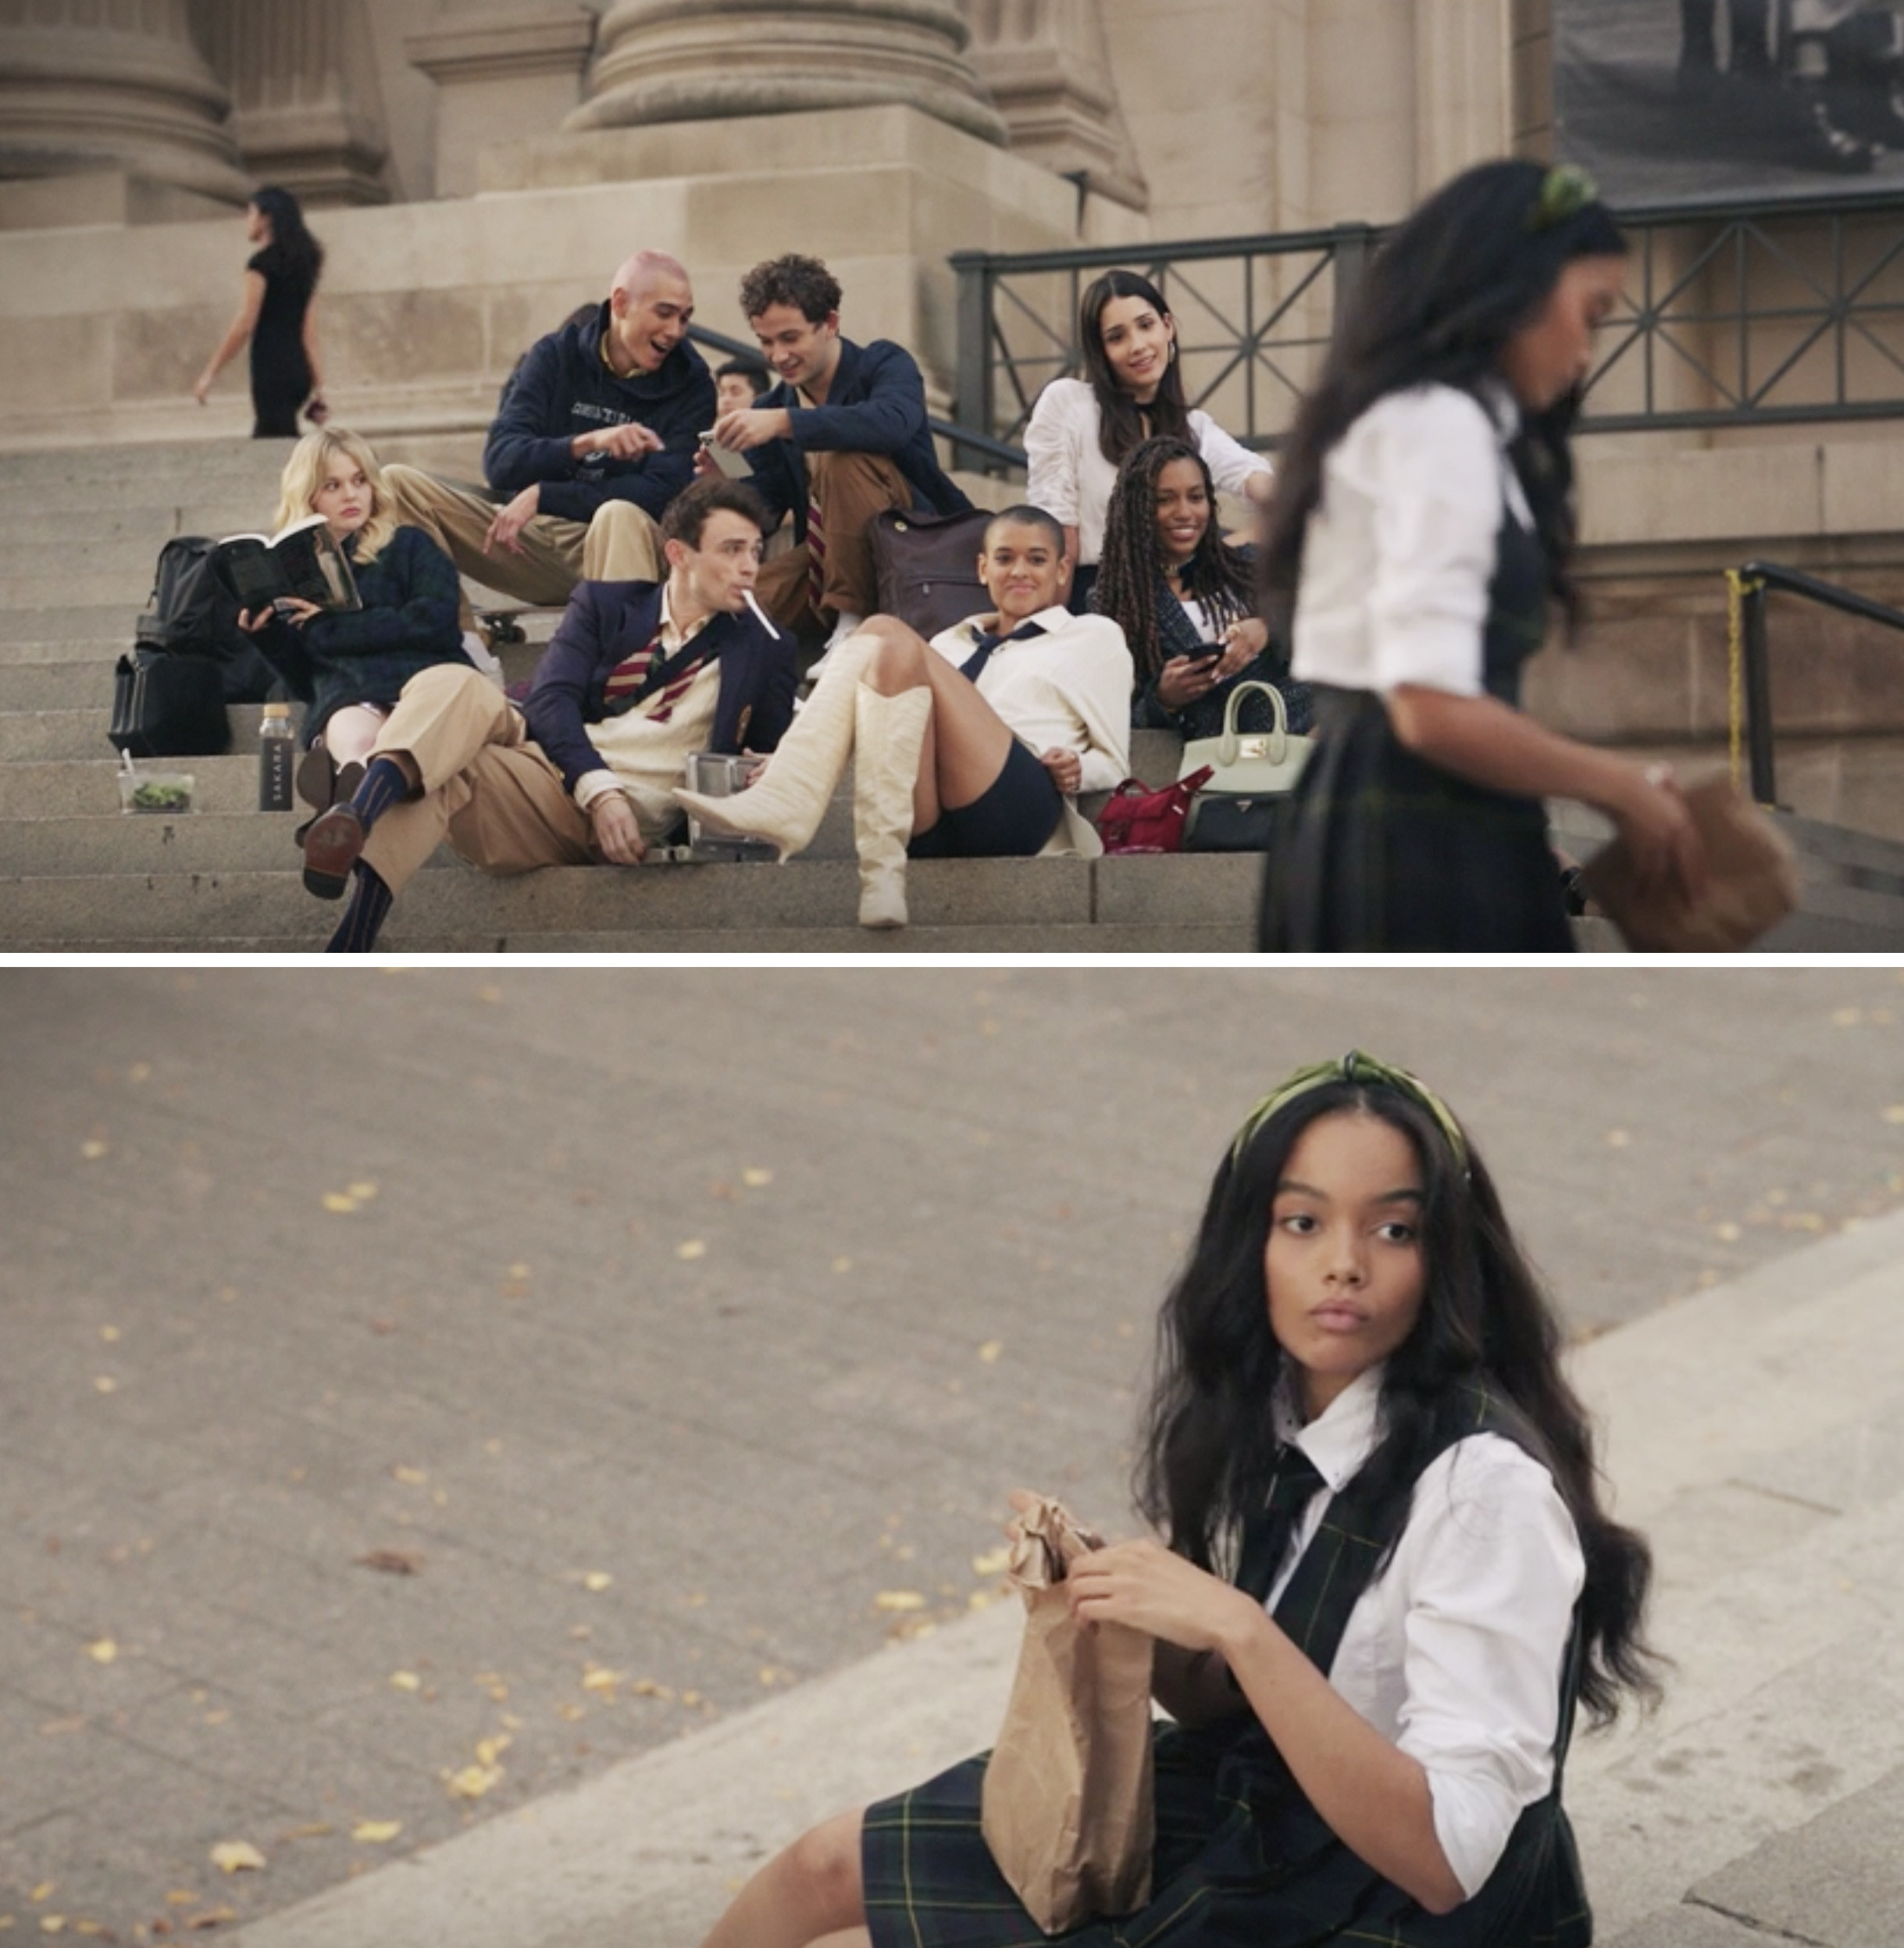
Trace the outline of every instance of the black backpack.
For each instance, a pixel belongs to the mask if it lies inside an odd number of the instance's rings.
[[[219,666],[223,701],[226,704],[264,701],[280,680],[252,639],[237,626],[238,603],[213,570],[210,556],[216,544],[208,537],[188,536],[169,539],[159,551],[148,610],[138,619],[135,631],[136,652],[210,659]]]

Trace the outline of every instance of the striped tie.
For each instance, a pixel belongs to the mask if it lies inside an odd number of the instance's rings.
[[[826,544],[821,507],[816,494],[810,489],[807,516],[806,545],[808,555],[808,594],[811,608],[817,618],[822,612],[825,580]]]
[[[660,724],[669,722],[675,705],[690,687],[705,664],[705,657],[696,657],[662,687],[647,714],[651,720]]]
[[[604,687],[604,703],[611,706],[638,690],[651,666],[661,651],[661,637],[658,634],[651,643],[623,661],[610,673]]]

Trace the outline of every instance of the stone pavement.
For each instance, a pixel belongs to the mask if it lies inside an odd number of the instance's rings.
[[[900,1780],[984,1739],[1016,1629],[988,1566],[1006,1487],[1033,1481],[1118,1524],[1150,1314],[1224,1138],[1261,1085],[1299,1060],[1359,1040],[1441,1079],[1485,1147],[1578,1333],[1593,1361],[1684,1320],[1695,1355],[1732,1347],[1733,1299],[1759,1279],[1891,1234],[1838,1231],[1904,1201],[1904,985],[1888,968],[1668,972],[1617,966],[1542,972],[1247,969],[0,971],[0,1920],[148,1941],[228,1912],[263,1947],[346,1900],[380,1941],[479,1943],[480,1859],[518,1862],[500,1942],[685,1942],[772,1835],[854,1796],[869,1764]],[[1763,1568],[1757,1519],[1835,1591],[1844,1523],[1883,1525],[1881,1507],[1810,1526],[1809,1477],[1743,1491],[1720,1485],[1671,1508],[1721,1578]],[[1870,1750],[1787,1764],[1843,1857],[1884,1813],[1882,1715],[1870,1714]],[[447,1934],[392,1918],[448,1874]],[[1858,1463],[1879,1483],[1897,1448],[1874,1406]],[[1875,1387],[1888,1370],[1837,1322],[1831,1345]],[[266,1867],[226,1877],[209,1857],[225,1841],[256,1846]],[[1698,1859],[1722,1876],[1746,1846]]]

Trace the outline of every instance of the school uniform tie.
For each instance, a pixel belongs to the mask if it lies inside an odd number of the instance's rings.
[[[629,699],[629,707],[643,701],[642,693],[657,660],[662,658],[662,642],[658,633],[649,644],[626,658],[611,671],[604,685],[604,706],[611,710]],[[705,656],[697,656],[673,674],[662,687],[647,714],[652,721],[665,724],[671,720],[672,710],[705,664]]]
[[[816,617],[821,615],[825,581],[826,541],[822,508],[815,490],[810,486],[807,514],[806,542],[808,564],[808,595],[811,608]]]
[[[975,684],[994,652],[1006,642],[1029,640],[1046,632],[1043,626],[1035,621],[1026,621],[1007,635],[980,630],[974,632],[975,651],[961,666],[961,673]]]
[[[1301,1516],[1315,1493],[1325,1486],[1323,1478],[1304,1451],[1292,1443],[1280,1449],[1264,1507],[1244,1522],[1237,1585],[1260,1601],[1264,1600],[1283,1564]]]

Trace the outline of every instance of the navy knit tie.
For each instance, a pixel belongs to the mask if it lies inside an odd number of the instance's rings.
[[[1026,621],[1009,634],[997,634],[980,630],[975,633],[975,651],[961,666],[961,673],[975,684],[994,652],[1005,642],[1026,640],[1046,632],[1043,625],[1035,621]]]
[[[1303,1450],[1290,1443],[1280,1450],[1265,1507],[1245,1523],[1237,1584],[1259,1600],[1264,1600],[1283,1562],[1300,1518],[1315,1493],[1325,1486],[1323,1478]]]

